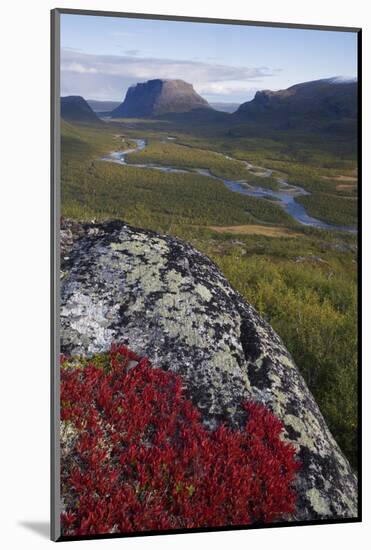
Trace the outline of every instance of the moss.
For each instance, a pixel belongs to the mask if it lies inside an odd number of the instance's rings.
[[[107,373],[110,368],[110,355],[107,351],[102,353],[95,353],[88,357],[81,355],[70,357],[65,358],[61,363],[61,368],[66,369],[72,368],[75,369],[82,369],[90,364],[94,364],[98,368],[103,370]]]

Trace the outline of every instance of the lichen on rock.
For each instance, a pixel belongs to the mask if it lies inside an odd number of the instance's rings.
[[[108,350],[113,342],[123,342],[140,355],[147,356],[153,365],[179,373],[183,378],[188,395],[201,412],[205,424],[213,430],[221,420],[238,427],[245,420],[245,413],[239,404],[247,399],[260,401],[271,409],[282,421],[285,427],[284,437],[297,447],[302,466],[297,482],[298,508],[294,520],[353,518],[357,516],[357,479],[330,432],[320,411],[290,355],[276,333],[232,287],[214,263],[190,245],[173,237],[131,227],[120,221],[78,224],[65,220],[62,225],[61,338],[61,351],[66,354],[87,356]]]

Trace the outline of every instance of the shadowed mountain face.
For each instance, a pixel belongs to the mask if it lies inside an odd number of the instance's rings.
[[[74,122],[91,122],[95,123],[100,122],[100,120],[86,101],[83,97],[79,96],[67,96],[61,98],[61,117],[66,120]]]
[[[169,80],[155,79],[132,86],[128,90],[124,102],[118,107],[112,111],[111,116],[114,118],[135,117],[148,117],[162,115],[166,113],[175,113],[188,112],[195,109],[212,109],[207,101],[196,93],[192,85],[182,80]]]
[[[295,85],[285,90],[275,91],[266,90],[257,92],[253,100],[242,104],[235,114],[235,118],[245,122],[250,121],[254,123],[265,124],[280,129],[301,128],[308,125],[311,129],[314,125],[326,131],[331,131],[354,128],[357,116],[357,82],[332,78],[303,83]]]

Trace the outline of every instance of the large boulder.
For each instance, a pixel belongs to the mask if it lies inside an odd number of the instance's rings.
[[[113,342],[123,342],[138,354],[147,355],[154,365],[177,372],[183,377],[188,394],[202,413],[204,421],[212,430],[221,420],[237,427],[245,419],[240,402],[250,398],[264,403],[281,419],[285,427],[285,438],[296,445],[302,465],[297,482],[298,508],[294,520],[353,518],[357,516],[357,479],[330,432],[318,407],[288,352],[277,334],[231,286],[213,262],[190,245],[175,238],[131,227],[120,221],[82,224],[67,221],[62,224],[61,239],[62,262],[61,301],[61,351],[66,354],[87,356],[108,350]]]

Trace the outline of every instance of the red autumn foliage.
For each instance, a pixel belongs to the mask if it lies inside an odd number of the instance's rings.
[[[62,493],[66,511],[61,515],[63,536],[154,530],[180,529],[250,524],[254,522],[271,522],[295,511],[296,496],[293,484],[298,467],[293,446],[280,440],[282,424],[268,409],[258,403],[250,402],[244,404],[247,414],[246,426],[240,432],[222,425],[213,432],[205,428],[198,411],[184,395],[181,378],[173,373],[152,367],[146,358],[141,359],[123,345],[112,347],[110,355],[110,368],[106,370],[91,364],[84,368],[61,368],[61,419],[73,425],[76,435],[68,455],[73,459],[62,465]],[[131,360],[139,361],[137,365],[130,369]]]

